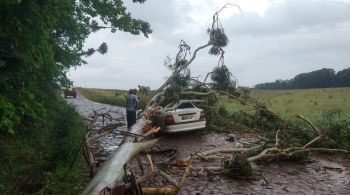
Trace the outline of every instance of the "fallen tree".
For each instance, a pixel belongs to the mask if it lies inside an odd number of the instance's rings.
[[[226,46],[228,41],[223,29],[219,20],[218,15],[226,6],[231,4],[227,4],[213,15],[212,26],[208,29],[209,41],[196,49],[191,57],[190,47],[182,40],[179,45],[179,51],[176,56],[175,61],[167,64],[172,73],[161,87],[153,92],[149,97],[145,109],[136,123],[128,131],[124,133],[124,138],[117,151],[108,161],[104,162],[102,166],[84,190],[82,194],[123,194],[127,189],[132,189],[134,194],[150,193],[150,194],[159,192],[175,194],[180,192],[184,184],[185,178],[190,171],[195,171],[201,175],[206,171],[213,173],[222,173],[231,177],[250,177],[253,171],[252,164],[258,161],[270,161],[275,159],[284,160],[301,160],[306,158],[309,152],[337,152],[349,154],[349,151],[337,149],[317,148],[310,147],[316,142],[325,137],[320,130],[304,117],[300,115],[296,116],[305,121],[319,135],[301,147],[294,147],[282,148],[278,130],[275,136],[275,143],[273,147],[267,147],[264,145],[259,145],[249,148],[219,148],[204,152],[199,151],[186,158],[182,159],[176,166],[184,168],[184,173],[178,182],[167,173],[158,169],[151,156],[147,155],[151,167],[151,171],[145,175],[139,177],[131,170],[127,171],[126,163],[127,165],[132,159],[136,158],[141,169],[140,152],[152,147],[157,143],[156,139],[150,139],[152,134],[159,132],[159,127],[154,126],[152,119],[159,113],[159,106],[165,105],[170,102],[179,101],[179,97],[189,97],[197,102],[209,104],[218,100],[219,96],[223,95],[236,100],[245,105],[249,105],[255,108],[260,114],[265,116],[279,118],[276,114],[270,111],[266,106],[250,96],[246,89],[237,90],[235,86],[235,82],[231,80],[231,75],[224,63],[224,51],[222,48]],[[203,82],[190,77],[188,67],[194,60],[198,52],[206,47],[211,47],[209,53],[219,57],[218,66],[211,72],[207,74]],[[85,155],[92,169],[93,176],[97,169],[97,163],[92,152],[89,152],[89,142],[100,135],[91,136],[87,134],[85,147],[87,151]],[[173,187],[163,186],[159,188],[152,187],[141,187],[140,183],[155,177],[161,177],[169,183]],[[192,162],[197,159],[208,161],[220,159],[223,163],[219,166],[212,166],[208,167],[200,166],[193,166]],[[220,154],[228,154],[232,155],[228,159]],[[208,83],[206,79],[210,76],[213,83]],[[94,117],[99,117],[96,113]]]
[[[226,46],[228,42],[227,36],[225,35],[218,16],[221,11],[229,5],[234,5],[232,4],[226,4],[225,6],[214,14],[211,28],[208,29],[209,41],[205,44],[195,49],[191,58],[187,59],[190,49],[190,47],[182,40],[179,46],[180,50],[177,55],[175,63],[172,66],[174,67],[172,73],[161,87],[154,92],[150,97],[146,105],[146,110],[142,113],[142,117],[133,125],[125,136],[120,146],[117,151],[108,161],[104,163],[97,175],[95,175],[83,192],[83,194],[99,194],[105,187],[112,188],[121,183],[125,174],[122,170],[123,166],[141,151],[154,145],[157,141],[145,142],[149,144],[140,143],[143,139],[156,131],[144,132],[144,128],[151,123],[147,117],[151,114],[147,114],[147,110],[151,110],[156,107],[162,102],[158,101],[153,101],[155,97],[159,95],[163,90],[171,85],[175,77],[179,76],[181,72],[186,71],[186,69],[194,60],[199,51],[207,47],[211,46],[210,54],[219,55],[223,56],[224,52],[222,48]],[[184,181],[184,177],[181,181],[177,191],[180,191]],[[87,158],[91,161],[95,161],[91,155]],[[186,169],[184,176],[185,177],[188,170]],[[89,147],[88,140],[85,144]],[[132,141],[137,143],[131,145]],[[127,152],[132,153],[125,156]],[[94,166],[95,162],[89,164]],[[89,140],[88,135],[86,139]]]

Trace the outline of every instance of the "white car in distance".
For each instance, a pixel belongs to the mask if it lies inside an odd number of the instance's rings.
[[[195,106],[192,102],[182,100],[177,103],[173,104],[173,105],[162,108],[162,113],[160,119],[161,132],[167,133],[171,133],[189,131],[203,129],[206,127],[206,121],[205,114],[203,110]]]

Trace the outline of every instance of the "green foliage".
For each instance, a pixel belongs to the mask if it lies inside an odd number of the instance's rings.
[[[253,169],[250,163],[244,154],[238,152],[232,154],[232,158],[224,161],[224,169],[223,174],[228,177],[232,178],[243,177],[251,177],[253,174]]]
[[[212,82],[213,80],[213,84],[212,88],[218,90],[231,92],[235,91],[235,83],[231,78],[232,74],[227,67],[228,66],[222,65],[221,66],[215,67],[212,72],[211,77]]]
[[[224,52],[222,48],[223,47],[227,46],[228,42],[228,38],[226,34],[225,34],[223,29],[221,28],[210,28],[212,29],[208,29],[207,31],[210,37],[210,41],[212,44],[212,46],[209,51],[209,54],[214,55],[219,55],[224,54]]]
[[[44,193],[42,194],[77,194],[81,191],[81,187],[82,181],[86,180],[87,172],[86,172],[84,176],[84,170],[87,170],[87,166],[85,160],[82,155],[80,155],[77,160],[73,167],[70,169],[65,165],[60,164],[53,170],[49,172],[45,173],[45,180],[43,185],[47,187]]]
[[[139,98],[138,109],[145,109],[150,93],[151,92],[150,87],[146,86],[138,85],[138,90],[137,97]]]
[[[0,111],[5,114],[0,118],[1,133],[12,133],[27,130],[38,125],[41,118],[46,114],[44,105],[44,101],[55,95],[59,85],[66,86],[69,82],[66,76],[66,72],[70,67],[80,65],[86,62],[81,58],[92,54],[95,50],[90,48],[87,52],[82,50],[85,40],[89,34],[98,30],[111,27],[114,32],[118,30],[137,35],[141,33],[147,37],[151,30],[149,24],[141,20],[132,18],[123,5],[122,0],[110,1],[96,1],[92,0],[80,1],[63,0],[59,1],[45,1],[28,0],[24,1],[0,1],[0,79]],[[103,54],[107,51],[107,46],[104,42],[97,50]],[[133,2],[145,2],[142,0]],[[106,26],[101,26],[99,22]]]
[[[176,102],[180,100],[181,98],[180,94],[183,89],[187,87],[188,87],[189,83],[190,75],[190,71],[185,71],[184,73],[175,75],[171,80],[171,82],[169,86],[165,89],[164,97],[164,101],[161,104],[161,106],[166,106],[167,104]]]
[[[150,91],[150,87],[148,86],[146,86],[138,85],[138,92],[144,94],[149,95],[151,90]]]
[[[44,115],[37,127],[29,132],[21,132],[16,134],[16,136],[10,135],[0,136],[0,168],[3,172],[0,175],[0,194],[24,194],[33,193],[43,188],[49,175],[55,174],[58,169],[67,170],[80,150],[80,144],[84,137],[86,131],[83,125],[83,121],[73,108],[69,106],[61,97],[53,96],[49,102],[45,104],[48,114]],[[71,181],[73,175],[69,175],[63,180],[60,178],[56,178],[56,182],[63,186],[67,185],[77,185],[82,176],[83,172],[76,170],[73,177],[80,179],[75,179],[73,183],[64,183]],[[75,188],[71,188],[71,194]]]
[[[226,34],[225,34],[223,29],[221,28],[216,28],[214,29],[208,29],[208,33],[210,36],[210,40],[213,45],[217,47],[223,47],[227,46],[228,42],[228,38]]]
[[[219,115],[223,117],[227,117],[229,114],[227,110],[223,107],[219,107],[218,112]]]
[[[324,140],[322,143],[324,145],[332,148],[337,147],[343,148],[349,150],[350,150],[350,120],[348,119],[344,119],[343,115],[340,109],[330,109],[330,110],[323,111],[322,116],[318,122],[318,125],[323,128],[324,133],[329,139]]]
[[[0,96],[0,117],[1,115],[0,122],[0,129],[8,132],[4,132],[7,133],[14,134],[15,132],[14,128],[14,124],[18,123],[19,119],[19,118],[16,114],[16,110],[14,106],[7,100],[3,97]]]
[[[76,112],[63,101],[61,97],[57,97],[61,86],[68,86],[72,84],[67,78],[66,73],[70,68],[86,63],[83,59],[97,51],[104,55],[108,49],[106,43],[102,43],[98,49],[91,49],[83,51],[84,41],[92,33],[102,29],[110,28],[113,33],[117,30],[131,33],[135,35],[142,34],[147,37],[151,30],[149,24],[139,19],[134,19],[124,6],[122,0],[107,1],[85,0],[76,1],[70,0],[19,0],[15,1],[0,1],[0,90],[0,167],[2,171],[0,175],[0,194],[24,194],[33,193],[43,187],[47,175],[52,181],[65,170],[79,150],[79,146],[85,132],[80,118]],[[60,192],[52,191],[56,194],[76,194],[76,192]],[[132,0],[141,3],[145,0]],[[66,178],[66,182],[71,181]]]

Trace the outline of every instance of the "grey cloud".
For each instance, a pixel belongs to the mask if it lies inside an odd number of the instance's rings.
[[[287,33],[293,31],[297,31],[302,29],[320,26],[322,27],[335,25],[350,21],[350,2],[345,1],[323,0],[309,0],[305,1],[297,0],[289,0],[275,6],[270,6],[264,16],[261,16],[253,12],[249,12],[245,13],[239,17],[234,17],[229,19],[232,25],[227,30],[233,34],[248,34],[256,36],[263,35],[273,35],[283,33]]]
[[[240,85],[251,86],[258,83],[290,78],[297,74],[325,67],[339,70],[350,66],[350,56],[348,52],[350,48],[350,9],[350,2],[325,0],[320,1],[314,0],[303,1],[299,0],[288,0],[278,5],[269,7],[264,16],[249,12],[245,12],[242,16],[236,15],[221,21],[230,40],[229,44],[225,49],[225,63],[238,79]],[[140,84],[156,88],[160,86],[169,72],[163,65],[164,56],[174,57],[177,52],[177,46],[180,40],[184,39],[191,47],[192,51],[197,47],[207,42],[208,38],[206,31],[207,26],[202,26],[191,19],[190,14],[198,10],[185,1],[177,1],[149,0],[143,5],[127,3],[128,8],[134,16],[139,17],[151,23],[154,32],[149,39],[120,32],[113,34],[108,31],[101,31],[90,36],[86,43],[86,47],[97,47],[102,42],[107,42],[109,49],[108,53],[104,55],[96,54],[87,59],[88,64],[77,68],[78,71],[71,71],[71,77],[77,85],[87,87],[112,88],[119,88],[124,89],[133,88]],[[201,79],[217,65],[218,58],[208,54],[208,49],[199,52],[197,58],[190,67],[193,76],[201,75]],[[211,21],[211,13],[202,20]],[[212,1],[205,1],[208,5]]]

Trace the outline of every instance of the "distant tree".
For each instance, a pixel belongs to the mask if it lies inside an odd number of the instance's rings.
[[[150,88],[151,87],[147,86],[138,85],[138,91],[139,93],[148,94],[150,93]]]
[[[307,73],[303,73],[296,76],[290,81],[290,87],[293,88],[303,89],[310,88],[316,88],[333,87],[335,83],[335,71],[332,69],[328,69],[325,68],[318,70]]]
[[[45,102],[56,94],[58,87],[69,84],[66,74],[70,67],[86,63],[83,58],[92,54],[97,51],[103,54],[107,52],[107,46],[104,42],[98,49],[91,48],[83,52],[84,41],[90,34],[101,29],[110,29],[112,33],[117,30],[128,32],[134,35],[142,34],[147,37],[151,30],[149,24],[141,20],[132,18],[131,14],[127,12],[122,0],[111,0],[107,1],[91,0],[6,0],[0,2],[0,127],[0,132],[14,133],[16,128],[24,130],[30,126],[36,125],[40,120],[41,116],[45,115],[46,107]],[[142,4],[145,0],[133,0]]]
[[[350,86],[350,68],[345,69],[337,73],[332,69],[325,68],[318,70],[307,73],[298,74],[293,78],[289,80],[277,80],[274,82],[263,83],[255,85],[255,89],[299,89],[318,88],[341,87],[346,87]]]
[[[346,68],[348,69],[344,69],[341,71],[337,72],[336,77],[336,82],[338,87],[350,87],[350,68]]]

